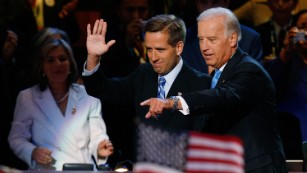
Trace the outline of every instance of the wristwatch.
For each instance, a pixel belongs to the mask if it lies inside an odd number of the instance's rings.
[[[178,108],[178,104],[179,98],[175,96],[171,96],[170,98],[174,101],[173,106],[173,110],[177,110]]]

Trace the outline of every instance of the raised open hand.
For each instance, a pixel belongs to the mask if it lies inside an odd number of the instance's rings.
[[[86,44],[89,58],[96,58],[108,51],[109,47],[113,45],[115,42],[115,40],[111,40],[106,43],[105,38],[105,36],[107,28],[107,23],[102,19],[98,20],[96,20],[94,25],[93,30],[91,30],[91,26],[89,23],[87,26],[87,40]]]

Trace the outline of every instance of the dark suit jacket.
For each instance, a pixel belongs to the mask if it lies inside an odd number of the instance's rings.
[[[256,27],[257,32],[260,33],[262,45],[263,47],[263,56],[264,58],[268,56],[273,55],[273,51],[272,49],[274,48],[276,52],[274,53],[276,54],[275,56],[278,54],[277,45],[278,42],[276,37],[275,35],[274,28],[270,21],[268,21]],[[272,42],[272,38],[273,36],[273,40]]]
[[[285,37],[287,35],[285,34],[279,38],[278,37],[278,33],[275,34],[275,30],[274,25],[273,25],[271,20],[255,27],[255,30],[260,34],[261,42],[263,50],[263,57],[269,56],[273,54],[273,47],[275,50],[275,55],[272,56],[274,56],[278,55],[280,53],[281,47],[277,46],[280,41],[282,44]],[[288,26],[291,26],[291,23],[289,23]],[[288,27],[287,29],[289,29]]]
[[[140,103],[145,100],[150,98],[157,97],[158,80],[158,76],[149,63],[147,63],[139,66],[135,72],[124,78],[119,79],[109,79],[105,77],[103,71],[99,70],[91,76],[83,76],[85,86],[88,93],[93,96],[101,98],[104,102],[117,103],[124,103],[128,104],[133,102],[135,107],[137,118],[143,122],[156,126],[167,128],[173,130],[196,130],[200,131],[204,127],[205,116],[183,116],[179,111],[166,111],[158,117],[158,119],[150,118],[152,119],[145,119],[145,116],[148,111],[148,107],[144,107],[140,106]],[[184,93],[199,90],[210,87],[211,79],[208,75],[202,74],[193,70],[184,63],[182,68],[171,87],[167,97],[173,96],[177,96],[179,92]],[[127,116],[126,114],[121,116]]]
[[[198,30],[197,25],[195,25],[188,29],[184,48],[182,55],[183,60],[192,67],[199,71],[206,73],[208,73],[208,68],[206,63],[204,60],[200,50],[199,41],[197,35]],[[239,47],[244,51],[246,52],[260,63],[262,62],[262,47],[261,43],[260,36],[256,31],[250,28],[240,24],[241,28],[242,38],[239,43]]]
[[[273,83],[267,72],[255,60],[239,49],[229,61],[225,67],[219,79],[215,89],[205,90],[181,95],[186,101],[191,112],[205,112],[209,113],[214,112],[210,117],[205,131],[220,134],[229,134],[237,136],[243,140],[245,152],[245,156],[246,172],[257,172],[268,173],[275,169],[279,173],[286,172],[285,159],[282,144],[278,132],[276,122],[275,91]]]

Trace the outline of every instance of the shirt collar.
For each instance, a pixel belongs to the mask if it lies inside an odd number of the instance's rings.
[[[165,78],[166,82],[165,86],[164,87],[164,88],[166,91],[167,94],[169,90],[177,76],[181,70],[183,65],[183,61],[181,57],[180,56],[180,60],[179,63],[175,66],[176,67],[167,74],[163,76]]]
[[[230,59],[231,59],[238,50],[238,48],[231,56],[227,62],[218,69],[219,70],[222,72],[225,67]]]
[[[178,64],[176,65],[174,69],[169,72],[169,73],[164,76],[163,76],[166,80],[167,82],[172,83],[173,83],[173,82],[179,73],[183,65],[183,61],[180,57],[180,60]]]

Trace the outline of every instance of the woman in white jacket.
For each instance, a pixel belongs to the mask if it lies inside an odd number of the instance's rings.
[[[106,162],[107,157],[113,153],[113,146],[106,133],[106,127],[102,117],[100,100],[88,95],[83,85],[75,83],[78,77],[77,66],[73,56],[71,48],[68,43],[61,39],[50,39],[40,48],[40,56],[36,59],[34,68],[37,75],[38,84],[22,91],[18,95],[14,114],[14,118],[8,140],[12,149],[17,156],[28,164],[29,169],[63,170],[62,169],[64,163],[93,163],[92,155],[100,165]]]

